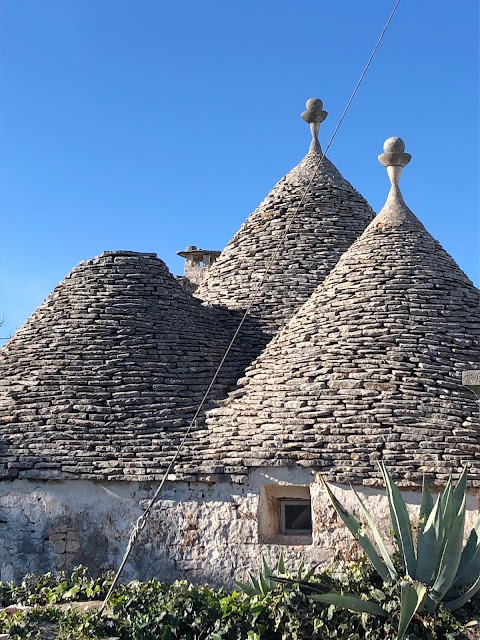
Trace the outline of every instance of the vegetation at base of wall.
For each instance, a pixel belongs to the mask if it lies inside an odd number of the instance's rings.
[[[451,477],[435,502],[424,477],[419,519],[416,531],[401,493],[393,481],[384,464],[378,463],[387,491],[391,521],[399,559],[396,566],[387,549],[387,545],[360,496],[352,489],[366,524],[360,522],[344,508],[325,480],[324,485],[330,501],[341,519],[367,555],[378,574],[386,584],[398,585],[400,589],[400,608],[397,640],[403,640],[412,618],[425,610],[432,614],[441,602],[447,610],[454,611],[462,607],[480,591],[480,516],[476,521],[464,547],[467,488],[467,469],[464,469],[454,488]],[[348,608],[358,609],[358,601],[353,596],[335,593],[324,595],[311,596],[318,600],[329,601]],[[372,601],[369,608],[365,602],[359,609],[386,616],[387,612]]]
[[[347,564],[338,564],[310,578],[318,582],[327,581],[338,589],[377,603],[389,613],[389,617],[382,618],[364,613],[356,613],[336,606],[314,601],[301,591],[301,587],[278,584],[264,593],[249,595],[235,591],[192,585],[182,581],[169,585],[153,580],[142,583],[136,581],[116,588],[108,608],[103,615],[87,601],[102,599],[110,583],[111,575],[95,580],[89,578],[83,568],[77,569],[71,577],[46,575],[38,578],[28,575],[20,585],[0,584],[2,607],[19,603],[32,608],[0,613],[0,633],[9,633],[12,640],[23,638],[57,638],[61,640],[89,640],[104,638],[130,640],[322,640],[329,638],[344,640],[383,640],[396,638],[400,595],[397,585],[386,585],[366,561]],[[434,614],[415,615],[405,637],[409,640],[453,640],[466,638],[464,624],[480,613],[480,601],[478,597],[454,615],[440,606]],[[72,600],[85,601],[76,608],[67,609]]]
[[[105,597],[112,582],[114,571],[109,572],[97,579],[90,578],[86,567],[80,565],[73,570],[69,577],[64,571],[57,574],[47,573],[40,577],[30,574],[26,575],[19,585],[12,582],[4,583],[0,582],[0,602],[2,607],[18,603],[28,606],[37,605],[51,605],[59,603],[67,603],[74,600],[85,601],[95,599],[101,599]]]

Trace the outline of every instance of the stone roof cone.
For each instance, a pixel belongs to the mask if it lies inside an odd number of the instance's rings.
[[[231,338],[227,314],[207,308],[181,288],[162,261],[153,254],[119,251],[103,253],[100,257],[80,263],[54,291],[0,352],[0,473],[4,477],[50,478],[81,477],[99,479],[150,479],[160,477],[207,388]],[[212,397],[225,397],[227,386],[234,383],[251,357],[237,352],[228,358]],[[186,451],[186,460],[194,455],[193,436]]]
[[[342,176],[333,164],[323,155],[318,138],[320,125],[327,115],[320,99],[310,99],[302,118],[311,125],[312,139],[309,151],[303,160],[278,183],[240,229],[210,269],[195,294],[208,304],[219,304],[236,309],[245,309],[258,286],[262,283],[251,313],[262,319],[271,334],[282,326],[307,299],[352,243],[363,231],[375,215],[366,201]],[[295,218],[287,232],[280,253],[276,255],[278,243],[286,231],[293,214]],[[266,280],[261,283],[271,262],[272,267]]]
[[[462,385],[462,371],[476,368],[480,359],[480,298],[478,290],[405,204],[398,183],[402,169],[410,159],[400,138],[389,138],[379,159],[387,168],[392,184],[385,207],[346,253],[314,294],[248,369],[238,389],[207,418],[212,449],[223,450],[225,463],[252,466],[298,464],[319,467],[339,482],[374,484],[378,475],[376,460],[381,458],[404,486],[419,483],[424,473],[441,485],[449,475],[468,463],[471,482],[480,487],[480,431],[479,408],[474,394]]]

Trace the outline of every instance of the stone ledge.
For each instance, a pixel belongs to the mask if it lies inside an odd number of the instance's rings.
[[[462,384],[469,389],[474,393],[480,398],[480,369],[476,369],[472,370],[467,370],[462,372]]]

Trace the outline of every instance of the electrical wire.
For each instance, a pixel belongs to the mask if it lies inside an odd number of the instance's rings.
[[[106,606],[122,572],[138,536],[145,526],[152,509],[194,425],[240,332],[268,276],[282,249],[286,237],[303,203],[333,141],[354,99],[370,65],[400,4],[400,0],[397,0],[395,5],[379,37],[339,120],[319,161],[311,178],[306,187],[302,196],[285,227],[262,277],[253,292],[246,309],[232,338],[203,396],[201,401],[182,438],[165,472],[159,485],[144,511],[137,519],[130,535],[124,555],[100,610],[101,613]]]

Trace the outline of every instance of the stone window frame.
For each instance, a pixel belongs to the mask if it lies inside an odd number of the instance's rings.
[[[292,545],[313,545],[313,528],[314,527],[311,494],[309,485],[273,484],[265,484],[260,486],[260,494],[258,504],[258,542],[265,544]],[[285,503],[300,502],[310,505],[312,517],[312,530],[307,531],[293,532],[282,527],[282,500]]]

